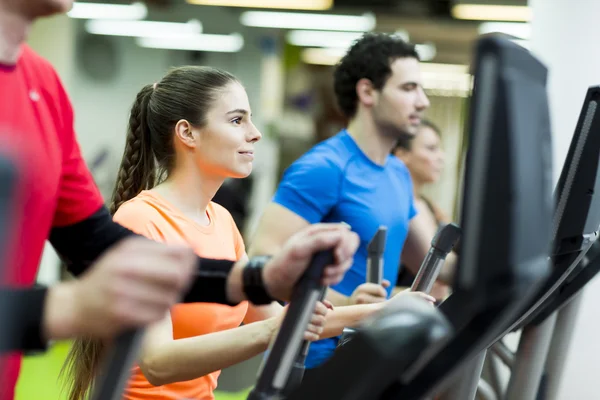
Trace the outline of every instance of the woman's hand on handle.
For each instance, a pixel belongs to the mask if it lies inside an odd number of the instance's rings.
[[[314,312],[313,312],[311,320],[307,329],[304,334],[304,339],[310,341],[315,341],[319,340],[323,331],[325,327],[328,312],[334,308],[331,303],[326,300],[322,302],[320,301],[316,303]]]
[[[304,334],[304,340],[311,341],[316,341],[320,339],[320,337],[324,330],[329,310],[334,310],[332,305],[329,301],[325,300],[323,301],[318,301],[315,306],[310,322]],[[278,316],[273,318],[269,321],[271,325],[271,337],[270,342],[275,340],[287,311],[288,307],[287,305]]]

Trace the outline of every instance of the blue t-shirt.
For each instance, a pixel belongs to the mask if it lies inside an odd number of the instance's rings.
[[[390,154],[384,166],[376,164],[365,155],[345,129],[335,136],[318,144],[287,168],[273,200],[312,223],[323,222],[347,222],[360,237],[360,245],[354,259],[354,263],[341,282],[331,288],[349,297],[357,287],[366,282],[367,247],[380,225],[386,225],[387,231],[383,277],[391,283],[388,289],[388,296],[395,285],[398,273],[400,256],[407,234],[410,219],[416,214],[413,198],[412,183],[408,169],[400,160]],[[313,368],[325,362],[333,353],[339,341],[337,337],[312,343],[306,362],[306,368]]]

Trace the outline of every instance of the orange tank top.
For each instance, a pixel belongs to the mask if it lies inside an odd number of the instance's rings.
[[[199,256],[206,258],[237,260],[244,256],[245,250],[242,238],[229,211],[212,201],[206,210],[210,221],[208,226],[203,226],[195,222],[173,207],[157,194],[152,191],[144,191],[133,199],[123,204],[115,214],[114,220],[139,234],[160,242],[176,244],[186,244],[192,247]],[[178,304],[171,309],[171,315],[174,339],[186,338],[236,328],[242,323],[248,308],[247,301],[233,307],[219,304],[207,303]],[[144,376],[138,365],[134,367],[123,398],[127,400],[179,400],[183,399],[206,400],[213,400],[220,371],[216,371],[205,376],[191,380],[158,386],[151,385]]]

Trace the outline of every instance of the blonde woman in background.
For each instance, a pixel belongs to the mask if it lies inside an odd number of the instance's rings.
[[[415,136],[411,138],[407,137],[399,140],[392,153],[406,165],[410,172],[414,188],[413,192],[415,196],[415,206],[419,214],[424,216],[428,221],[432,238],[440,227],[451,222],[451,221],[437,205],[422,194],[424,187],[439,180],[444,167],[444,160],[445,156],[441,141],[441,134],[439,128],[429,120],[423,119]],[[397,287],[410,287],[415,277],[408,269],[401,266],[397,283]],[[449,287],[442,283],[436,282],[430,294],[439,301],[445,299],[449,294]]]

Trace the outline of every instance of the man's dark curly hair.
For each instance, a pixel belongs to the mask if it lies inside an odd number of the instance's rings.
[[[365,78],[370,80],[376,89],[382,89],[391,74],[391,65],[397,58],[414,58],[419,59],[415,46],[403,40],[396,35],[381,33],[367,33],[354,43],[338,64],[334,72],[334,89],[338,105],[345,116],[350,119],[356,114],[358,98],[356,91],[356,85],[359,80]]]

